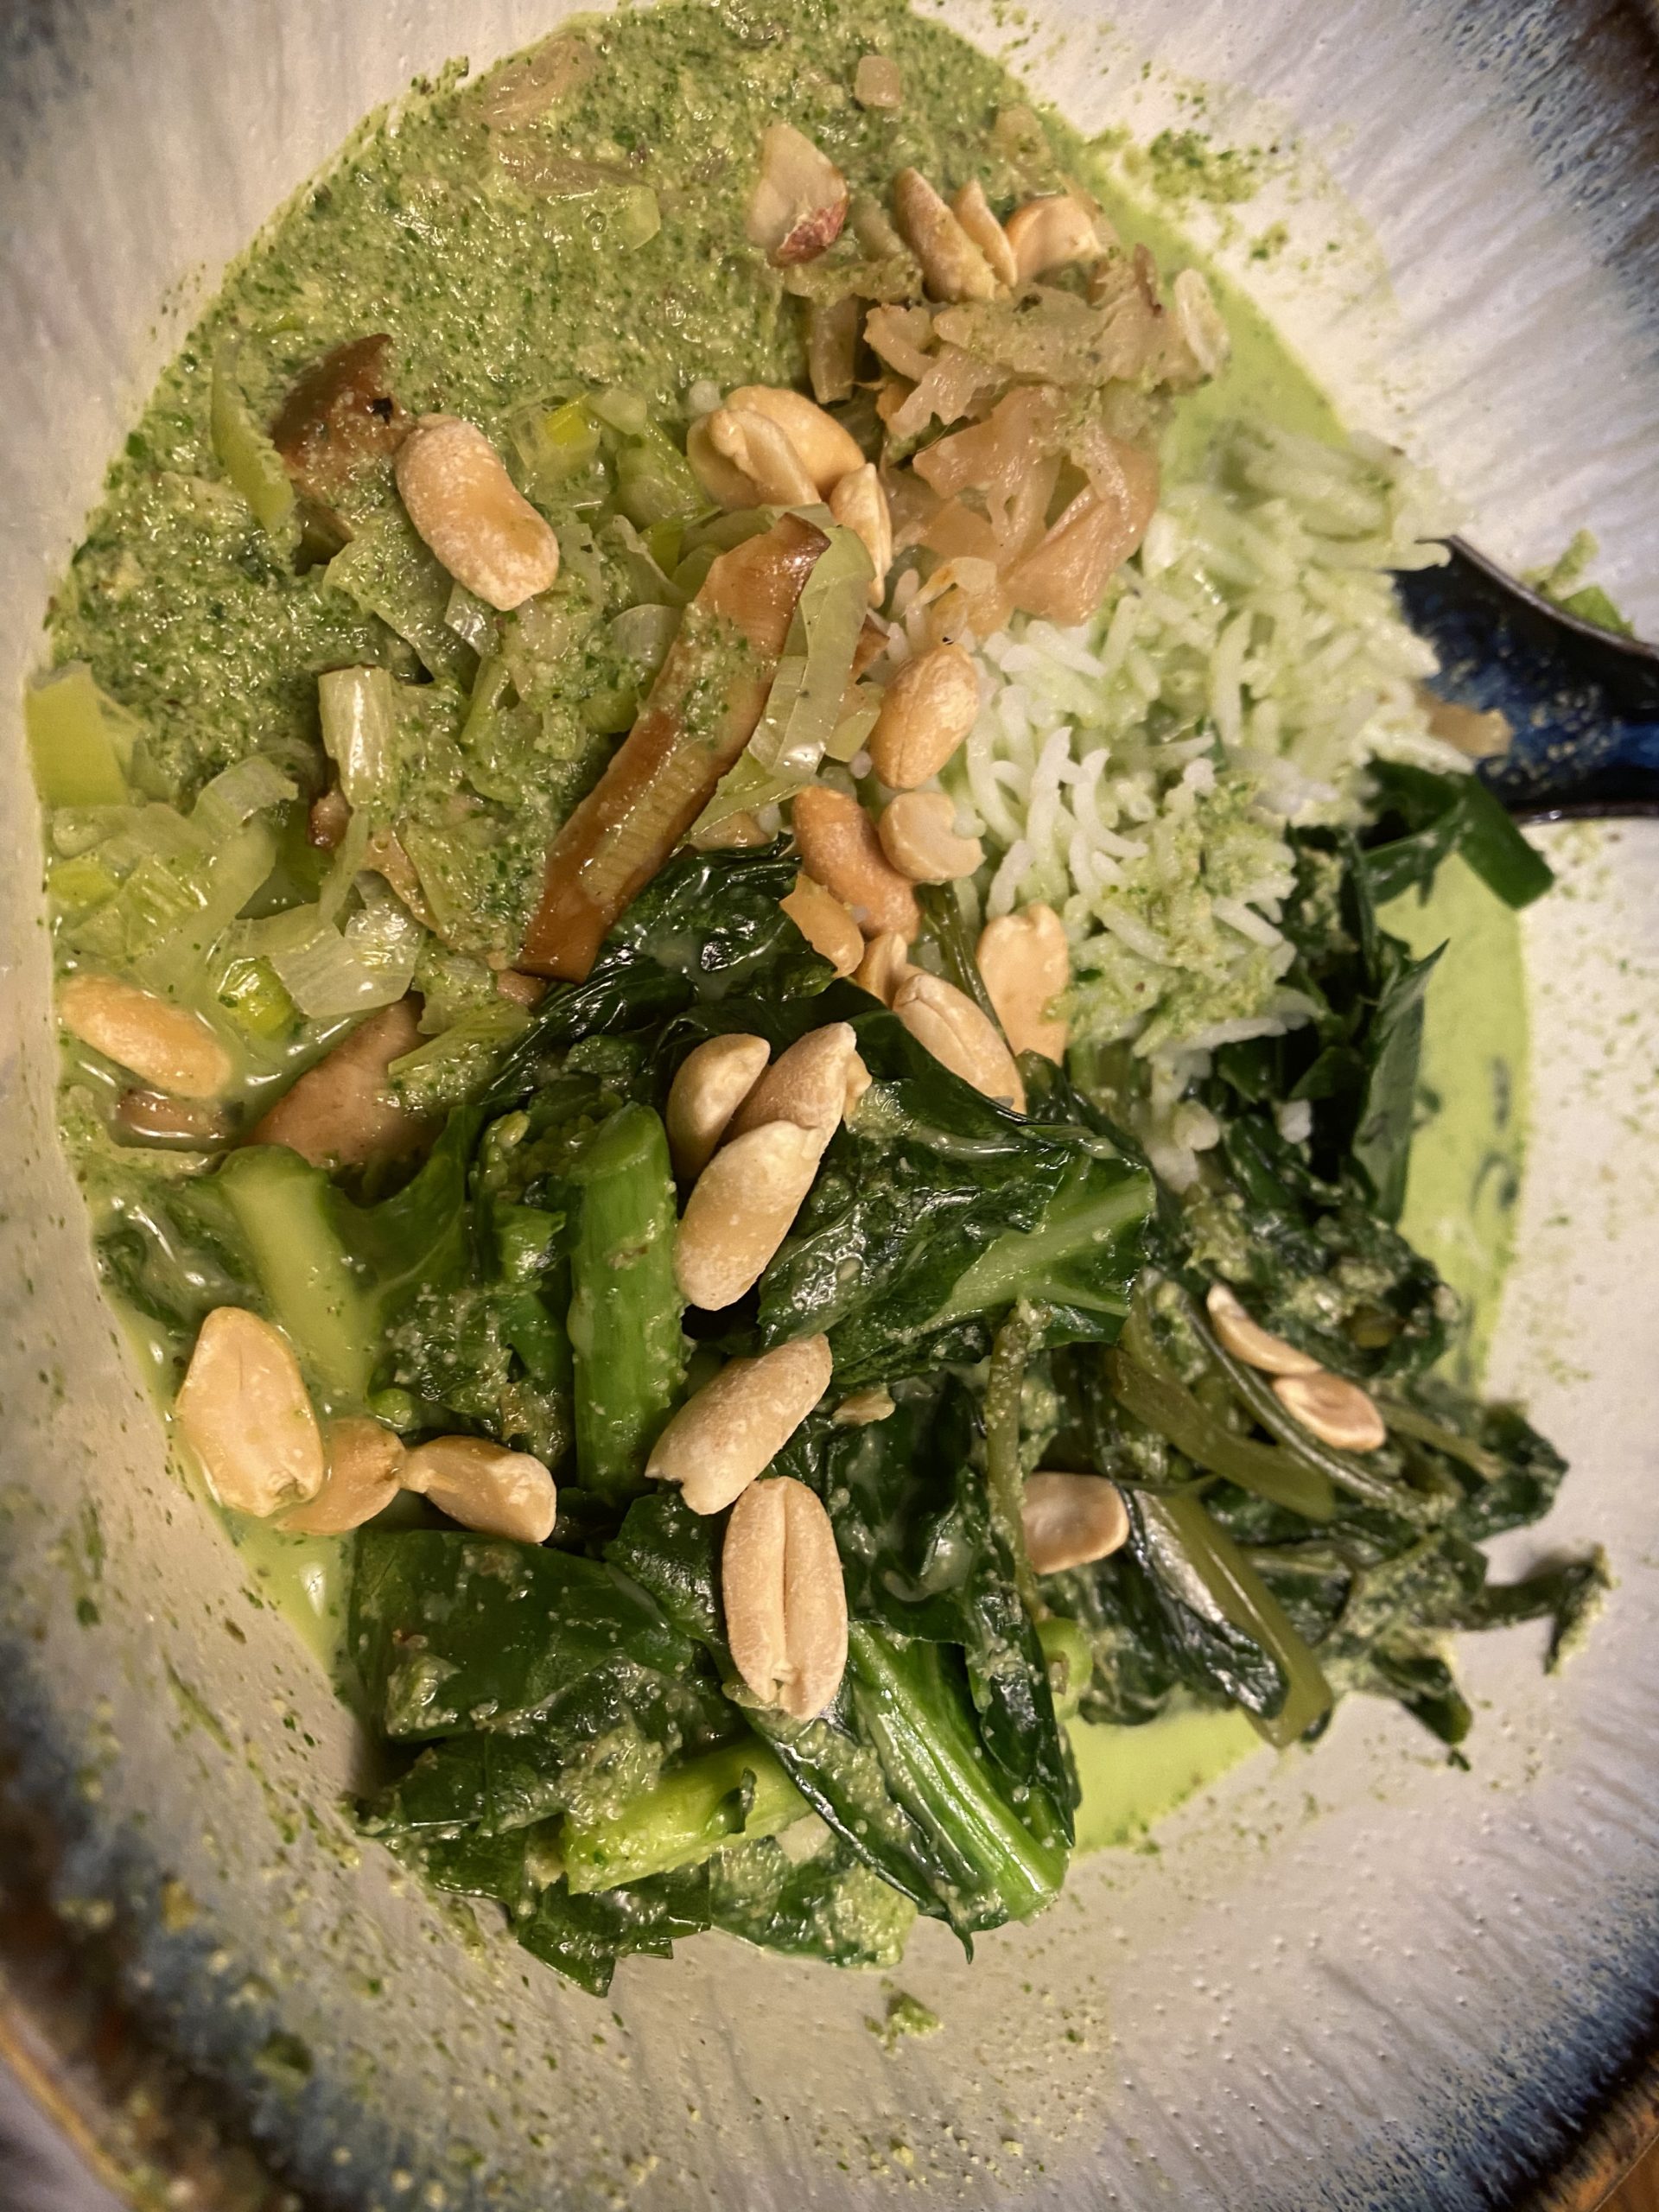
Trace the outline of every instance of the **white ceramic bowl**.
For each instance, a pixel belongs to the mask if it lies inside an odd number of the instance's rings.
[[[1585,1655],[1546,1681],[1532,1631],[1483,1638],[1464,1662],[1479,1713],[1471,1774],[1452,1771],[1396,1709],[1353,1702],[1316,1754],[1257,1761],[1169,1825],[1159,1852],[1087,1862],[1046,1918],[985,1940],[970,1970],[938,1929],[921,1929],[900,1979],[944,2018],[944,2032],[889,2055],[866,2029],[877,1987],[705,1938],[669,1967],[632,1961],[598,2007],[499,1939],[466,1948],[437,1904],[351,1833],[352,1726],[282,1623],[250,1599],[236,1554],[175,1481],[93,1280],[77,1195],[52,1137],[53,1062],[37,832],[13,702],[40,650],[43,605],[126,423],[225,263],[368,109],[462,48],[480,64],[547,29],[556,7],[480,0],[463,16],[432,0],[150,0],[143,9],[35,0],[3,23],[5,219],[0,233],[0,713],[5,740],[0,1264],[0,1734],[54,1855],[58,1901],[75,1923],[108,1931],[134,2016],[213,2080],[228,2133],[246,2127],[319,2204],[829,2208],[931,2183],[938,2202],[1204,2208],[1418,2207],[1467,2212],[1539,2189],[1649,2041],[1659,1976],[1659,1676],[1653,1522],[1659,1208],[1659,856],[1651,829],[1549,834],[1566,889],[1526,918],[1536,1048],[1534,1157],[1496,1367],[1576,1461],[1557,1515],[1510,1549],[1605,1541],[1621,1581]],[[1410,434],[1470,507],[1478,539],[1509,559],[1549,557],[1581,520],[1594,523],[1613,592],[1659,630],[1659,108],[1641,19],[1610,5],[1442,0],[1259,0],[1252,6],[1118,0],[1109,23],[1085,5],[1047,5],[1024,63],[1075,121],[1150,131],[1177,114],[1169,71],[1225,83],[1207,118],[1223,135],[1305,134],[1381,246],[1313,290],[1291,255],[1245,270],[1357,415]],[[1281,188],[1294,235],[1319,242],[1342,218],[1333,198]],[[1001,36],[988,9],[944,11],[989,47]]]

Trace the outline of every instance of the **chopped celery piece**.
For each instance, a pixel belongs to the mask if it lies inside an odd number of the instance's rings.
[[[378,1338],[371,1300],[355,1274],[333,1216],[334,1195],[325,1173],[281,1146],[255,1146],[231,1153],[216,1179],[243,1233],[272,1319],[284,1330],[332,1413],[356,1409],[366,1396]]]
[[[611,1817],[580,1821],[573,1815],[566,1820],[561,1840],[569,1886],[573,1895],[600,1891],[703,1861],[728,1843],[771,1837],[812,1809],[771,1751],[755,1738],[703,1755],[663,1776]]]
[[[274,826],[263,817],[255,817],[191,873],[197,894],[195,907],[146,942],[131,945],[129,951],[140,980],[156,988],[177,988],[188,973],[194,982],[204,978],[205,964],[215,945],[269,874],[276,857],[277,838]]]
[[[244,499],[264,529],[291,551],[297,542],[295,489],[279,454],[255,416],[236,379],[236,340],[226,338],[217,348],[213,360],[210,407],[210,434],[214,452],[231,484]]]
[[[119,880],[95,856],[89,855],[66,860],[49,870],[48,880],[50,895],[57,907],[72,913],[81,913],[111,898],[119,888]]]
[[[652,559],[665,575],[670,574],[678,563],[684,534],[684,523],[677,518],[665,520],[645,526],[643,532],[645,544]]]
[[[415,650],[431,675],[467,685],[474,671],[477,658],[471,645],[450,627],[447,619],[453,582],[399,510],[367,522],[327,567],[327,584],[344,592],[366,612],[376,615]]]
[[[446,625],[481,656],[491,650],[496,633],[494,610],[457,582],[452,585],[444,615]]]
[[[249,1034],[269,1040],[284,1034],[298,1022],[298,1011],[268,959],[245,956],[230,960],[218,982],[215,996],[238,1026]]]
[[[686,522],[708,512],[709,503],[683,454],[661,430],[648,423],[620,448],[615,458],[619,503],[625,515],[639,527],[647,528],[669,521]]]
[[[421,925],[377,879],[365,878],[359,893],[361,904],[340,930],[325,914],[322,904],[294,909],[251,926],[252,950],[266,957],[302,1014],[315,1020],[371,1011],[404,997],[412,981],[423,934]]]
[[[413,1113],[427,1113],[455,1108],[486,1085],[505,1050],[530,1024],[529,1010],[512,1000],[501,996],[466,1011],[442,1033],[391,1063],[388,1072],[391,1086],[402,1104]]]
[[[644,397],[622,387],[605,387],[589,396],[586,404],[589,412],[607,428],[632,438],[645,435],[650,427],[648,409]]]
[[[868,553],[853,531],[831,524],[827,529],[829,542],[802,589],[764,713],[742,755],[724,776],[694,826],[693,836],[705,835],[734,815],[787,798],[813,779],[842,719],[841,709],[851,680],[854,658],[868,611],[868,588],[873,572]]]
[[[266,756],[254,753],[218,774],[202,788],[191,811],[190,823],[210,844],[226,842],[250,818],[272,806],[294,801],[299,797],[296,785]]]
[[[103,695],[85,663],[74,663],[29,686],[25,695],[25,726],[35,781],[41,801],[49,807],[120,805],[129,798],[124,771],[132,749],[132,721]]]
[[[625,251],[634,251],[657,236],[661,231],[661,210],[656,194],[648,187],[639,185],[623,188],[607,228],[610,238]]]
[[[601,429],[582,398],[553,407],[534,406],[523,410],[509,424],[509,435],[531,491],[548,499],[556,493],[590,490],[601,497],[609,483],[601,458]]]
[[[578,1462],[584,1484],[607,1497],[620,1498],[639,1489],[646,1455],[680,1393],[685,1371],[681,1300],[672,1268],[677,1211],[665,1135],[658,1116],[639,1103],[620,1107],[594,1135],[571,1172],[580,1204],[572,1254],[573,1294],[567,1323],[575,1360],[575,1409]]]
[[[394,680],[389,670],[376,666],[359,666],[326,671],[318,678],[318,702],[323,747],[338,768],[341,791],[352,809],[384,811],[394,803],[397,791],[397,700]]]

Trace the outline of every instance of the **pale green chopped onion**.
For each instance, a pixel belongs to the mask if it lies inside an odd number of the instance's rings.
[[[270,759],[254,753],[213,778],[200,791],[189,817],[192,829],[199,830],[208,842],[216,845],[227,841],[245,823],[270,807],[297,799],[297,787]]]
[[[341,930],[323,916],[320,904],[297,908],[253,925],[250,937],[255,950],[267,958],[301,1013],[310,1019],[324,1019],[370,1011],[403,998],[411,983],[423,933],[421,927],[377,877],[360,878],[357,890],[362,903]]]
[[[229,337],[219,343],[213,359],[210,405],[210,434],[214,453],[234,489],[242,496],[264,529],[290,551],[297,543],[295,489],[279,454],[257,421],[236,378],[237,343]]]
[[[318,700],[323,747],[338,768],[341,791],[353,810],[386,811],[396,799],[397,759],[397,695],[394,678],[385,668],[360,666],[327,671],[318,679]]]
[[[35,781],[42,803],[51,807],[89,807],[122,804],[128,797],[125,774],[138,724],[100,690],[86,664],[77,661],[30,685],[25,694],[25,726]]]

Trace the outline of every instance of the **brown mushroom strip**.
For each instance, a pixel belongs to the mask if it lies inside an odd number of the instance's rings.
[[[748,741],[760,719],[802,588],[828,541],[815,526],[786,514],[772,528],[716,558],[690,608],[643,710],[597,785],[567,821],[548,853],[543,894],[516,965],[543,975],[576,982],[587,976],[606,931],[667,859]]]
[[[315,1166],[359,1166],[374,1160],[401,1158],[419,1148],[433,1135],[433,1121],[406,1110],[391,1093],[386,1076],[391,1063],[421,1045],[418,1000],[408,997],[370,1016],[341,1043],[299,1078],[251,1130],[251,1143],[286,1145]]]
[[[390,391],[387,358],[392,340],[382,334],[351,340],[333,349],[302,374],[289,393],[272,426],[271,439],[298,488],[323,504],[334,500],[365,464],[393,454],[406,431],[409,419]]]

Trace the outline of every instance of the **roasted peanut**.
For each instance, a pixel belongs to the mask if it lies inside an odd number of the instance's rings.
[[[325,1477],[323,1440],[296,1360],[286,1338],[264,1319],[242,1308],[224,1306],[210,1312],[202,1324],[175,1408],[181,1432],[200,1459],[219,1502],[231,1509],[262,1517],[316,1496]]]
[[[733,1117],[760,1078],[770,1055],[766,1039],[740,1032],[711,1038],[693,1049],[677,1071],[666,1101],[665,1126],[676,1174],[683,1180],[693,1180],[700,1174],[727,1132]]]
[[[1037,1573],[1049,1573],[1096,1561],[1118,1549],[1127,1540],[1130,1527],[1126,1506],[1116,1484],[1100,1476],[1045,1471],[1032,1474],[1026,1482],[1020,1505],[1027,1558]]]
[[[976,956],[981,975],[1012,1052],[1033,1051],[1062,1065],[1069,1033],[1066,1022],[1049,1011],[1071,981],[1069,947],[1063,923],[1050,906],[1038,903],[989,922],[981,934]]]
[[[858,985],[890,1007],[899,986],[912,971],[906,939],[894,932],[887,932],[871,940],[854,977]]]
[[[918,786],[942,771],[974,725],[981,708],[978,679],[972,657],[960,644],[938,644],[904,664],[886,689],[868,747],[877,775],[891,790],[907,791]]]
[[[884,809],[876,826],[882,849],[889,862],[912,883],[944,883],[972,874],[983,861],[983,849],[979,839],[960,836],[956,830],[956,803],[940,791],[911,791],[899,793]]]
[[[219,1094],[230,1082],[234,1070],[229,1052],[202,1018],[143,988],[105,975],[79,972],[64,982],[58,997],[61,1023],[72,1034],[158,1090],[188,1098],[209,1099]]]
[[[414,529],[451,576],[492,607],[506,613],[552,586],[559,569],[559,545],[554,530],[512,484],[499,455],[481,430],[454,416],[430,415],[419,417],[399,448],[395,466],[398,490]]]
[[[746,234],[775,267],[791,266],[815,258],[838,238],[846,217],[849,195],[845,176],[811,141],[788,124],[769,125],[761,138],[760,172],[746,210]]]
[[[687,434],[686,452],[688,462],[702,489],[718,505],[733,512],[756,505],[758,490],[751,480],[714,445],[711,427],[715,418],[713,413],[692,423]]]
[[[399,1492],[405,1449],[397,1433],[380,1422],[360,1415],[329,1421],[325,1432],[326,1468],[322,1485],[314,1498],[283,1515],[281,1525],[289,1534],[343,1535],[373,1519]]]
[[[868,590],[870,603],[879,606],[885,596],[887,578],[893,557],[893,527],[887,499],[874,464],[864,462],[840,479],[830,492],[828,503],[834,521],[855,532],[870,556],[874,574]]]
[[[738,1672],[757,1698],[800,1720],[815,1719],[833,1701],[846,1667],[849,1618],[843,1582],[831,1523],[823,1504],[812,1491],[791,1478],[751,1483],[733,1508],[722,1547],[721,1586],[728,1638]]]
[[[937,299],[952,303],[994,297],[997,283],[988,261],[931,184],[916,169],[908,168],[899,172],[893,183],[893,207],[896,227],[920,264],[928,291]]]
[[[1312,1433],[1336,1449],[1364,1453],[1382,1447],[1388,1433],[1382,1414],[1367,1393],[1358,1386],[1321,1368],[1313,1372],[1275,1375],[1271,1386],[1287,1412]]]
[[[732,1360],[674,1414],[652,1449],[645,1472],[656,1480],[678,1484],[688,1508],[702,1516],[727,1508],[762,1472],[817,1403],[830,1381],[832,1363],[828,1338],[821,1334],[783,1344],[754,1357]]]
[[[679,1287],[690,1306],[721,1312],[753,1287],[782,1243],[812,1184],[823,1147],[822,1132],[804,1130],[792,1122],[773,1122],[734,1140],[715,1154],[697,1179],[686,1205],[676,1242],[675,1268]]]
[[[401,1486],[424,1497],[450,1518],[474,1532],[536,1544],[543,1543],[551,1534],[556,1517],[556,1487],[543,1463],[530,1454],[511,1451],[490,1440],[469,1435],[450,1435],[434,1440],[409,1452],[401,1467]]]
[[[842,1021],[809,1032],[785,1051],[761,1075],[738,1108],[729,1127],[733,1139],[772,1122],[791,1122],[800,1128],[817,1132],[825,1145],[843,1116],[855,1063],[860,1063],[852,1025]]]
[[[774,420],[753,410],[726,406],[707,417],[708,437],[714,450],[752,486],[751,504],[770,503],[792,506],[813,505],[819,497],[817,487],[790,438]]]
[[[862,108],[887,112],[896,111],[902,105],[902,79],[897,65],[888,58],[871,52],[860,57],[854,76],[854,98]]]
[[[912,1035],[937,1059],[989,1098],[1025,1112],[1024,1086],[1012,1057],[993,1025],[969,997],[943,979],[917,969],[899,986],[892,1008]]]
[[[1272,1375],[1285,1376],[1312,1376],[1321,1372],[1319,1361],[1285,1340],[1258,1325],[1229,1286],[1217,1281],[1211,1285],[1206,1295],[1207,1310],[1217,1339],[1229,1352],[1249,1366]]]
[[[1018,282],[1026,284],[1053,268],[1070,263],[1100,259],[1103,249],[1090,212],[1073,194],[1063,194],[1037,198],[1011,213],[1004,227],[1014,256]]]
[[[804,872],[798,875],[793,891],[779,903],[812,949],[830,963],[839,978],[852,974],[863,956],[864,939],[848,907]]]
[[[909,943],[920,928],[920,913],[911,885],[887,861],[874,825],[855,799],[825,785],[814,785],[798,793],[792,806],[792,824],[804,870],[846,906],[866,936],[894,931]]]
[[[343,1041],[301,1077],[251,1129],[251,1142],[286,1145],[318,1166],[364,1166],[373,1160],[403,1157],[419,1148],[432,1133],[433,1122],[403,1108],[389,1088],[389,1064],[420,1046],[419,1001],[408,997],[369,1016]]]
[[[837,1405],[830,1417],[833,1425],[843,1427],[859,1427],[874,1424],[889,1418],[895,1409],[895,1402],[886,1386],[874,1386],[850,1395]]]
[[[975,178],[955,194],[950,206],[958,223],[985,259],[999,285],[1012,288],[1018,280],[1017,264],[1007,233],[990,207],[981,183]]]
[[[863,453],[849,433],[812,399],[791,388],[746,385],[728,394],[726,407],[735,412],[755,412],[771,420],[782,433],[812,480],[818,495],[824,498],[842,478],[864,465]]]

